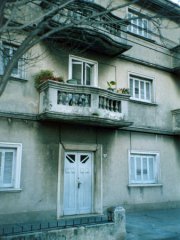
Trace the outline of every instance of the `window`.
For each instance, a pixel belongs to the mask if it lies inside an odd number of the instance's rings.
[[[2,63],[3,67],[2,72],[4,72],[4,69],[5,67],[11,59],[15,52],[16,52],[17,48],[17,47],[10,45],[6,43],[3,43],[2,46],[2,51],[3,53],[2,60],[3,58]],[[26,77],[24,75],[24,68],[23,59],[20,59],[14,67],[12,72],[11,76],[18,78],[22,78]]]
[[[97,86],[97,62],[86,59],[83,59],[71,56],[70,58],[69,75],[69,79],[75,79],[79,85],[90,85]]]
[[[130,173],[129,180],[131,184],[153,184],[158,183],[158,164],[159,154],[157,153],[141,153],[131,152],[129,155],[129,171]]]
[[[129,80],[130,92],[131,98],[137,100],[147,102],[152,102],[152,79],[147,79],[132,75],[130,75]]]
[[[0,143],[0,190],[7,189],[19,189],[20,187],[20,177],[21,161],[22,145],[20,144],[16,144],[10,143],[12,144],[6,143]]]
[[[134,13],[129,11],[128,14],[128,19],[130,19],[131,24],[129,24],[128,29],[128,31],[141,36],[148,38],[149,36],[148,31],[149,27],[149,23],[147,19],[143,18],[137,14]]]

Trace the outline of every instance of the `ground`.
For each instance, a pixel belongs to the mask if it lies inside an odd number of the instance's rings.
[[[165,210],[153,210],[149,211],[133,212],[127,212],[126,215],[126,222],[127,240],[180,240],[180,209],[169,209]]]

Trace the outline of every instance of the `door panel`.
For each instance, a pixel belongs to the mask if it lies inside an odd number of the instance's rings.
[[[79,154],[79,158],[78,175],[79,179],[78,179],[80,182],[79,192],[78,196],[79,210],[80,213],[90,213],[91,211],[92,192],[92,169],[91,154]]]
[[[76,194],[77,194],[76,187],[76,180],[77,176],[76,165],[76,155],[74,154],[65,154],[65,158],[64,175],[64,210],[66,214],[76,214],[77,197]]]
[[[67,153],[65,154],[64,177],[64,214],[68,215],[75,214],[91,213],[92,209],[92,154],[90,153]]]

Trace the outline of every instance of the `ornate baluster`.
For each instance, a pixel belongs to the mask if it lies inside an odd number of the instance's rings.
[[[109,110],[109,100],[110,99],[106,98],[106,109]]]
[[[88,95],[85,95],[85,107],[88,107],[89,105],[89,100]]]
[[[110,109],[112,111],[114,111],[114,107],[113,102],[115,101],[111,100],[111,104]]]
[[[121,101],[118,102],[119,108],[118,106],[118,110],[121,114]]]
[[[83,108],[85,105],[85,95],[83,94],[81,96],[82,104]]]
[[[103,99],[100,95],[99,98],[99,107],[100,109],[104,107],[102,106],[103,104]]]
[[[61,92],[59,90],[57,93],[58,95],[57,100],[57,104],[63,104],[63,96]]]
[[[68,95],[66,92],[65,105],[71,106],[72,104],[72,94],[69,93]]]
[[[102,97],[102,109],[105,109],[106,105],[106,101],[104,97]]]
[[[83,102],[82,95],[79,95],[78,104],[78,106],[83,106]]]
[[[74,94],[72,94],[72,106],[76,106],[76,95]]]
[[[78,106],[79,106],[79,102],[80,94],[75,94],[75,105]]]
[[[119,106],[118,101],[115,101],[115,112],[118,112]]]

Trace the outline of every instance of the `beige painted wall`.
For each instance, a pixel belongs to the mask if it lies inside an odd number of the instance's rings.
[[[160,204],[166,204],[168,207],[168,203],[178,202],[180,198],[180,192],[178,184],[174,184],[179,181],[180,171],[180,164],[179,139],[174,140],[174,137],[153,134],[129,132],[128,131],[107,129],[102,128],[96,129],[90,127],[73,125],[69,125],[52,122],[35,122],[19,120],[13,120],[9,123],[8,119],[1,120],[0,139],[1,142],[15,142],[22,143],[23,149],[22,160],[21,183],[22,192],[0,192],[1,201],[0,208],[0,214],[8,214],[28,212],[27,217],[30,212],[39,211],[40,217],[43,216],[43,212],[52,211],[56,218],[57,200],[58,159],[59,149],[59,143],[63,144],[90,145],[102,145],[102,163],[103,167],[102,172],[103,200],[102,202],[104,211],[109,207],[123,204],[129,207],[133,207],[138,204]],[[161,187],[134,187],[128,188],[128,150],[151,151],[158,151],[160,154],[160,169],[161,175],[160,179]],[[95,160],[100,162],[100,159]],[[16,202],[16,207],[13,206]]]

